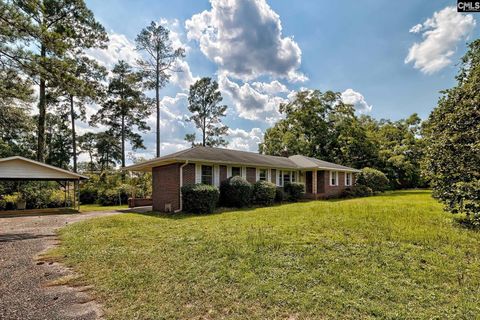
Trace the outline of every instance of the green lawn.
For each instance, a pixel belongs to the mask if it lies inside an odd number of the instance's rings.
[[[52,253],[84,275],[79,281],[95,285],[97,298],[104,304],[107,318],[118,319],[359,319],[373,318],[402,319],[452,318],[473,319],[480,316],[480,233],[462,228],[455,223],[452,215],[442,212],[441,206],[431,199],[429,191],[403,191],[362,199],[308,202],[204,216],[179,215],[169,216],[130,214],[96,219],[71,225],[61,231],[62,246]]]
[[[124,209],[128,209],[128,205],[120,205],[108,206],[104,206],[97,204],[82,204],[80,207],[80,211],[83,212],[102,211],[106,211]]]

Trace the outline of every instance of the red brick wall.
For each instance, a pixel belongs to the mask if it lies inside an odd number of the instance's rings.
[[[345,188],[345,173],[343,172],[338,172],[338,185],[336,186],[330,186],[330,173],[329,171],[325,171],[324,177],[323,182],[324,180],[324,192],[319,195],[323,198],[327,198],[336,197],[340,196],[342,192]]]
[[[183,184],[184,186],[187,185],[195,184],[195,164],[191,164],[191,163],[183,167]]]
[[[247,167],[246,170],[246,180],[252,184],[256,182],[256,168]]]
[[[219,168],[219,179],[220,183],[225,180],[227,179],[227,166],[223,165],[220,165]]]
[[[165,203],[171,203],[172,207],[172,210],[177,210],[180,206],[179,191],[180,193],[180,182],[179,171],[180,163],[167,165],[153,168],[152,173],[153,187],[152,185],[153,211],[165,211]]]
[[[276,173],[276,169],[271,169],[271,182],[274,184],[276,184],[277,175]]]

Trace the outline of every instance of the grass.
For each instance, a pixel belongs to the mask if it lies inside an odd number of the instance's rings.
[[[400,319],[453,318],[474,319],[480,316],[480,233],[460,227],[450,214],[444,213],[427,191],[402,191],[369,198],[346,200],[309,202],[201,216],[183,215],[168,216],[130,214],[101,218],[71,225],[61,231],[62,246],[51,253],[83,274],[80,281],[95,285],[95,295],[104,305],[107,319],[324,319]]]
[[[80,207],[80,211],[83,212],[102,211],[119,210],[124,209],[128,209],[128,205],[120,205],[108,206],[104,206],[97,204],[82,204]]]

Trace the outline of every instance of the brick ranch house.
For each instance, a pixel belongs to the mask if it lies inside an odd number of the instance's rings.
[[[202,183],[220,186],[221,181],[236,175],[241,176],[251,183],[261,180],[269,181],[280,187],[289,182],[297,182],[305,185],[305,198],[316,199],[326,198],[338,195],[347,187],[353,185],[355,181],[355,175],[359,170],[313,158],[297,155],[289,157],[270,156],[249,152],[220,148],[198,146],[137,164],[124,168],[131,171],[152,172],[153,188],[153,211],[178,211],[182,210],[181,187],[189,184]]]

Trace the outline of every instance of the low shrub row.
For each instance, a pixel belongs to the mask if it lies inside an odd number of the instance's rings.
[[[11,194],[5,195],[0,198],[0,210],[9,210],[20,209],[18,206],[22,201],[24,203],[21,209],[56,208],[63,207],[65,204],[65,195],[63,191],[54,189],[44,188],[26,188],[24,193],[20,193],[16,192]]]
[[[222,182],[219,189],[215,186],[199,184],[184,186],[182,189],[183,209],[188,212],[197,213],[209,213],[213,212],[218,204],[222,206],[239,208],[251,206],[252,204],[261,205],[271,205],[276,202],[291,201],[298,201],[301,197],[304,190],[304,185],[297,183],[286,184],[284,189],[275,186],[275,184],[265,181],[259,181],[252,185],[243,178],[239,176],[234,176]]]

